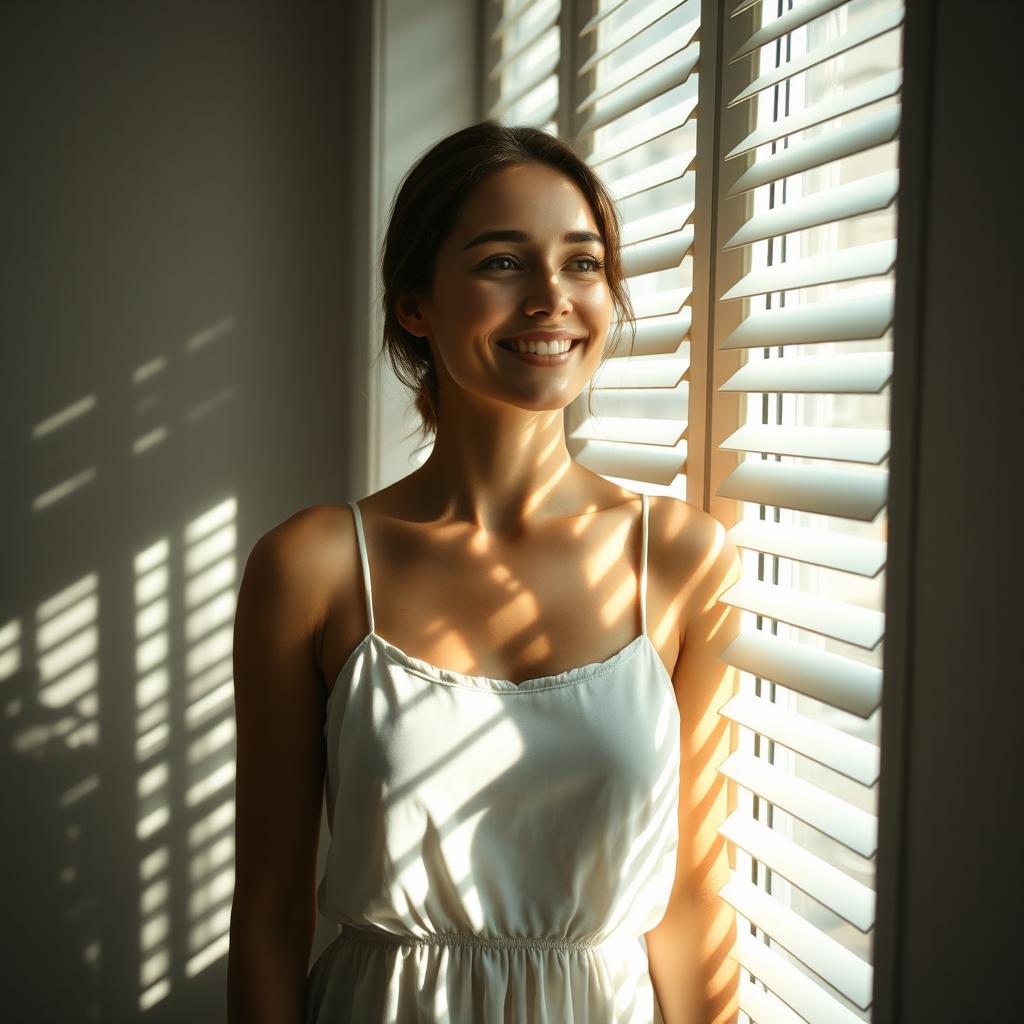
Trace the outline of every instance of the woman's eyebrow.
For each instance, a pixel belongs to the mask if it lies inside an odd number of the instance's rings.
[[[528,242],[532,240],[528,233],[514,229],[493,229],[482,232],[462,247],[465,250],[481,244],[493,241]],[[589,231],[570,231],[563,236],[563,243],[576,243],[593,241],[603,245],[603,240],[600,235]]]

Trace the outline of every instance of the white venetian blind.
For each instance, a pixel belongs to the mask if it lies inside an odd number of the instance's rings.
[[[744,577],[721,598],[741,611],[741,631],[723,657],[740,672],[740,690],[720,711],[739,726],[739,745],[718,770],[739,785],[739,805],[719,830],[735,846],[737,870],[719,893],[740,915],[741,1008],[757,1024],[797,1021],[837,1024],[870,1019],[880,717],[889,408],[895,250],[902,6],[897,0],[748,0],[730,5],[719,21],[719,60],[748,65],[747,87],[720,98],[723,139],[741,122],[741,140],[718,153],[719,223],[731,225],[713,240],[719,257],[740,253],[744,270],[737,278],[716,281],[716,309],[735,327],[714,338],[719,355],[742,356],[742,366],[718,389],[721,396],[744,396],[742,422],[714,432],[721,452],[736,453],[734,467],[716,487],[718,497],[740,501],[743,515],[729,533],[743,554]]]
[[[574,139],[615,196],[622,224],[622,259],[637,320],[636,344],[630,353],[630,335],[626,333],[595,375],[590,415],[586,391],[567,412],[568,447],[575,459],[595,472],[630,487],[685,497],[685,481],[690,315],[686,303],[692,288],[692,261],[695,168],[699,0],[605,0],[578,30],[587,44],[585,60],[577,61],[576,76],[582,87],[575,106]]]
[[[884,586],[889,400],[895,250],[902,9],[900,0],[703,0],[610,0],[571,4],[492,0],[486,111],[509,124],[535,123],[573,141],[614,192],[623,225],[623,256],[639,327],[634,351],[624,344],[597,376],[591,416],[584,393],[566,412],[570,450],[581,463],[634,489],[671,493],[713,510],[730,502],[742,512],[729,533],[743,554],[744,576],[722,599],[740,610],[741,630],[724,657],[739,672],[740,690],[719,712],[737,724],[738,745],[718,770],[738,786],[739,804],[719,830],[734,847],[736,871],[721,893],[740,917],[741,1008],[746,1021],[831,1024],[870,1019]],[[691,326],[702,353],[691,381]],[[688,444],[698,484],[686,495]]]
[[[691,292],[695,166],[699,0],[603,0],[599,3],[519,3],[498,1],[487,36],[492,45],[487,113],[509,124],[537,123],[574,143],[614,193],[622,224],[622,255],[638,326],[634,347],[626,330],[595,378],[591,402],[586,391],[566,410],[566,433],[570,453],[583,465],[610,479],[654,493],[685,494],[690,312],[687,303]],[[515,23],[533,25],[512,38]]]
[[[483,91],[487,117],[512,125],[532,125],[557,133],[557,117],[559,106],[559,74],[561,55],[560,35],[561,0],[490,0],[484,27],[486,39],[485,53],[490,57]]]

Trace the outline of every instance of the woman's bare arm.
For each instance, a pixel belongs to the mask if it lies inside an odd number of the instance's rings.
[[[681,722],[679,818],[679,845],[675,883],[664,919],[646,937],[650,973],[666,1024],[733,1024],[738,1018],[739,965],[729,956],[736,939],[735,913],[716,893],[729,878],[727,842],[716,830],[729,813],[727,780],[715,769],[729,754],[730,724],[717,711],[733,694],[736,672],[718,658],[738,629],[738,613],[717,600],[741,576],[741,558],[722,525],[706,514],[690,512],[680,541],[687,550],[679,561],[682,586],[675,605],[684,634],[673,678]]]
[[[231,913],[227,979],[228,1024],[299,1024],[303,1014],[303,994],[316,918],[316,873],[325,759],[323,734],[324,694],[314,643],[322,623],[323,596],[318,581],[315,535],[319,524],[316,510],[304,510],[262,536],[250,553],[240,586],[234,628],[233,664],[237,734],[235,887]]]

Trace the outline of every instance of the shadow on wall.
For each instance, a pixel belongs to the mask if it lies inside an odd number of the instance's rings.
[[[0,96],[5,142],[2,402],[3,541],[0,550],[0,808],[4,825],[3,1019],[12,1022],[223,1021],[228,919],[233,888],[234,722],[231,646],[235,597],[245,557],[258,535],[303,506],[349,500],[349,421],[363,414],[350,401],[346,321],[351,277],[348,127],[351,117],[350,5],[279,5],[275,7],[109,4],[7,5],[0,34]]]

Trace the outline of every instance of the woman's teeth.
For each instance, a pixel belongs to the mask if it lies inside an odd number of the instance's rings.
[[[561,339],[548,342],[542,341],[519,341],[507,340],[500,342],[504,347],[523,353],[531,353],[544,355],[559,354],[566,352],[571,348],[573,341],[569,339]]]

